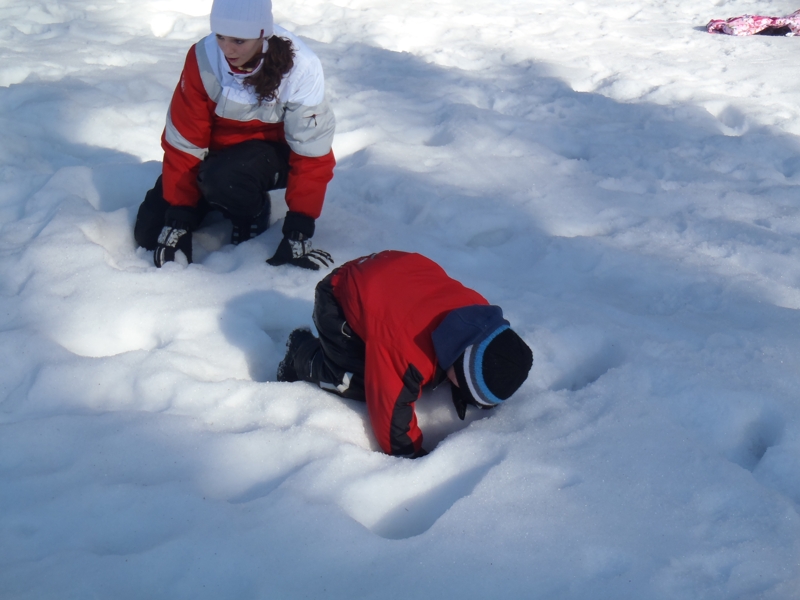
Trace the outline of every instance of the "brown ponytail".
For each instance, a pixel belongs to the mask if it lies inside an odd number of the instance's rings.
[[[276,94],[284,75],[292,69],[295,52],[291,40],[276,36],[269,38],[267,52],[257,54],[253,59],[257,61],[263,58],[263,65],[259,71],[244,80],[245,84],[253,88],[258,98],[259,103],[266,101],[271,102],[276,99]]]

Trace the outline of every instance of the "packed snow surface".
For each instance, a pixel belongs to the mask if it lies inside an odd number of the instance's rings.
[[[363,406],[304,384],[277,383],[274,375],[290,330],[310,323],[314,286],[324,274],[264,264],[278,243],[285,203],[274,193],[273,228],[239,247],[229,246],[230,223],[217,219],[195,234],[195,264],[170,263],[158,271],[131,235],[137,207],[161,170],[160,133],[188,46],[208,33],[209,0],[5,0],[0,12],[0,599],[516,598],[521,599],[793,599],[800,595],[800,84],[795,37],[716,37],[703,31],[707,20],[746,14],[784,15],[799,7],[783,1],[453,0],[275,0],[275,21],[301,36],[321,58],[338,125],[334,148],[338,161],[314,242],[341,262],[386,248],[421,252],[499,306],[535,352],[534,368],[522,389],[502,407],[458,420],[444,388],[425,394],[417,404],[429,456],[414,462],[378,453]]]

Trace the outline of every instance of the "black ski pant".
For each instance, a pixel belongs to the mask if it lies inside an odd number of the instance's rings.
[[[316,286],[313,319],[320,338],[312,338],[302,344],[295,354],[293,365],[297,374],[302,380],[315,383],[325,390],[350,399],[365,401],[364,382],[365,360],[365,344],[350,328],[340,306],[333,295],[332,279],[335,270]]]
[[[185,218],[188,214],[192,230],[198,226],[209,211],[218,210],[237,225],[248,228],[255,219],[268,225],[271,207],[268,191],[286,187],[289,169],[289,148],[286,144],[257,140],[250,140],[221,150],[212,152],[200,166],[197,181],[202,196],[196,208],[181,207],[181,215]],[[149,190],[139,208],[134,230],[134,236],[138,244],[148,250],[155,249],[159,235],[165,223],[167,212],[173,207],[163,198],[162,179],[160,175],[153,188]]]

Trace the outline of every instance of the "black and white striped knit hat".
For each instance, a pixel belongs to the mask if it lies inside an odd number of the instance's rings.
[[[469,346],[454,364],[455,373],[459,384],[459,390],[462,394],[467,393],[477,406],[487,408],[496,406],[510,397],[524,382],[532,365],[532,352],[522,339],[506,325],[502,325],[480,342]]]
[[[432,337],[439,364],[444,370],[453,365],[459,386],[458,393],[464,400],[481,407],[488,408],[498,405],[511,396],[524,382],[532,366],[533,358],[530,348],[510,327],[509,322],[504,319],[500,307],[494,306],[473,305],[452,310],[433,333]]]

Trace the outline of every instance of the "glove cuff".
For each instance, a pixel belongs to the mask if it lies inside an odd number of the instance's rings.
[[[315,230],[315,219],[302,213],[290,211],[286,214],[282,230],[283,235],[287,237],[293,232],[297,232],[303,235],[305,239],[313,237]]]
[[[196,229],[199,224],[198,220],[197,210],[191,207],[177,206],[172,206],[165,211],[165,225],[178,226],[190,232]]]

